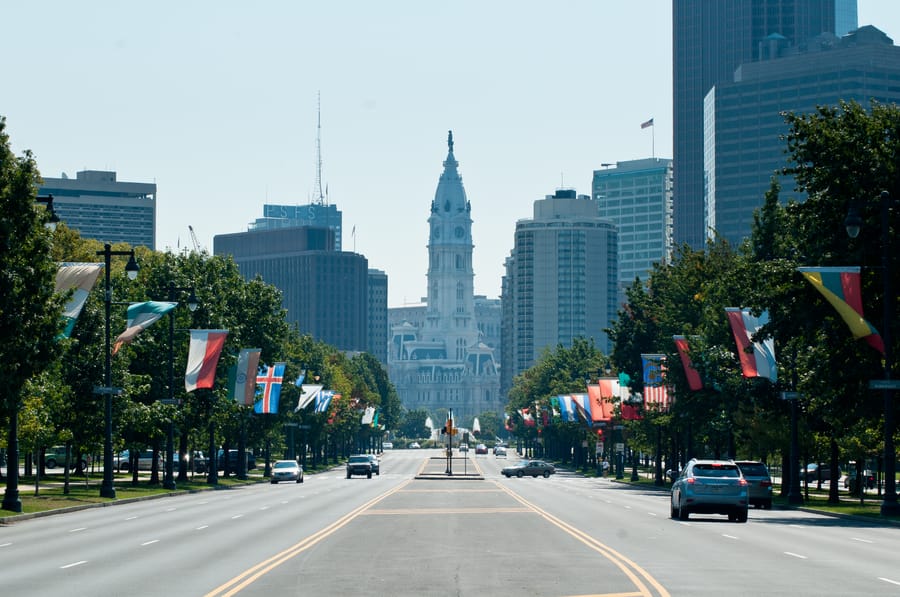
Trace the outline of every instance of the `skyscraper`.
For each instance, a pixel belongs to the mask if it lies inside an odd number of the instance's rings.
[[[853,0],[673,0],[673,74],[674,192],[673,207],[674,237],[677,244],[685,243],[695,248],[703,248],[706,238],[704,204],[706,180],[704,174],[703,102],[706,95],[715,84],[733,79],[735,69],[742,64],[766,58],[772,39],[779,39],[789,47],[804,48],[810,39],[823,33],[836,33],[838,17],[842,27],[856,28],[851,19],[857,3]]]
[[[508,389],[514,376],[535,364],[543,351],[558,345],[571,346],[575,338],[581,337],[593,340],[598,349],[608,353],[609,342],[604,329],[609,327],[617,311],[617,232],[614,223],[598,216],[597,202],[589,196],[576,194],[575,190],[561,189],[543,199],[534,202],[534,218],[517,221],[514,247],[506,263],[506,271],[503,283],[503,360],[502,364],[503,388]]]
[[[42,195],[54,195],[54,208],[58,216],[68,227],[78,231],[83,238],[95,239],[107,243],[126,242],[133,246],[144,246],[155,250],[156,214],[156,183],[123,182],[117,181],[116,171],[79,171],[73,180],[64,175],[60,178],[44,178],[38,192]]]
[[[335,251],[342,251],[342,212],[333,204],[327,203],[322,200],[301,205],[263,204],[263,218],[258,218],[250,226],[250,230],[266,230],[280,228],[306,226],[331,228],[335,233]]]
[[[499,391],[499,374],[492,349],[483,342],[476,318],[472,257],[473,251],[471,205],[466,196],[453,150],[452,131],[448,136],[448,153],[430,209],[428,250],[427,295],[421,326],[408,321],[396,322],[391,326],[391,339],[388,359],[390,377],[404,406],[409,409],[424,409],[432,413],[440,409],[451,409],[463,424],[483,412],[500,413],[503,406]]]

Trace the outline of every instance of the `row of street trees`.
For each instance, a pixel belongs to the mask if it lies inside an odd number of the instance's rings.
[[[510,398],[510,413],[559,393],[584,391],[584,378],[594,378],[609,363],[613,373],[626,372],[631,378],[631,391],[643,391],[641,353],[659,353],[667,355],[666,383],[675,400],[667,411],[644,409],[642,420],[627,422],[631,444],[648,453],[655,453],[658,432],[671,466],[695,456],[758,458],[786,464],[789,453],[789,405],[779,397],[782,391],[800,392],[802,454],[815,461],[830,461],[835,471],[839,461],[876,459],[883,451],[885,404],[868,386],[869,380],[884,378],[882,354],[853,337],[837,313],[797,271],[800,266],[862,266],[862,300],[868,320],[881,329],[883,276],[892,275],[893,288],[898,288],[896,268],[880,268],[885,247],[896,231],[895,212],[889,212],[889,236],[881,238],[880,196],[883,191],[900,198],[900,108],[894,105],[844,103],[804,115],[786,114],[787,174],[794,175],[801,200],[791,190],[785,202],[774,178],[761,209],[756,212],[751,237],[738,248],[714,237],[703,251],[680,247],[671,263],[657,263],[644,284],[637,280],[627,291],[627,302],[609,333],[613,344],[611,356],[558,349],[516,379]],[[778,362],[778,382],[742,377],[735,343],[724,308],[747,307],[757,314],[767,309],[770,321],[754,339],[773,338]],[[704,382],[702,391],[690,391],[672,336],[688,336],[691,360]],[[844,222],[851,205],[860,209],[863,231],[857,239],[848,238]],[[896,345],[897,312],[895,302],[889,321]],[[837,484],[831,483],[831,498],[837,501]]]
[[[112,385],[124,390],[113,399],[114,449],[162,448],[169,420],[175,422],[181,454],[205,449],[212,458],[218,449],[271,446],[276,452],[293,453],[293,446],[285,446],[286,428],[304,431],[290,434],[298,443],[302,437],[314,462],[374,446],[383,426],[392,429],[402,417],[400,402],[381,364],[369,354],[347,355],[287,324],[279,290],[258,279],[244,281],[232,259],[203,253],[167,253],[135,248],[140,269],[137,279],[131,283],[122,274],[124,264],[113,261],[111,276],[113,298],[112,334],[125,330],[126,303],[168,299],[169,286],[194,289],[198,302],[197,310],[174,309],[174,395],[178,405],[163,404],[169,393],[169,326],[160,322],[147,329],[112,358]],[[30,152],[18,159],[11,152],[4,119],[0,118],[0,297],[0,444],[7,447],[10,435],[17,435],[21,453],[36,453],[46,446],[69,444],[76,454],[97,454],[102,450],[104,422],[103,399],[94,389],[103,385],[105,356],[103,282],[96,283],[69,339],[59,339],[62,307],[68,297],[54,294],[54,279],[60,262],[94,262],[103,246],[97,241],[84,239],[61,224],[53,233],[42,226],[48,219],[47,209],[35,201],[40,175]],[[287,363],[278,415],[251,415],[249,408],[227,399],[227,373],[242,348],[261,348],[261,364]],[[217,370],[215,387],[185,393],[183,380],[189,343],[188,329],[227,329],[229,334]],[[292,383],[304,369],[309,383],[318,383],[340,395],[325,413],[314,413],[312,407],[294,413],[301,389]],[[360,426],[361,411],[370,406],[379,409],[379,427]],[[16,509],[16,498],[4,499],[4,508]],[[10,461],[18,461],[13,445],[9,445]],[[217,482],[215,467],[211,467],[210,482]],[[186,481],[187,470],[181,466],[179,478]],[[128,250],[128,246],[113,246],[113,250]],[[159,482],[156,467],[151,482]]]

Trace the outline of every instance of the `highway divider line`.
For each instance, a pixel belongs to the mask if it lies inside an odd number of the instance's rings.
[[[639,565],[620,553],[530,502],[504,485],[496,483],[514,499],[526,506],[545,519],[600,554],[620,569],[634,584],[640,595],[647,597],[653,597],[654,593],[650,591],[644,581],[655,589],[657,597],[670,597],[668,591],[651,575]]]
[[[333,523],[309,536],[292,546],[253,566],[206,594],[205,597],[231,597],[268,572],[313,546],[350,522],[369,508],[405,487],[411,480],[407,481],[356,508]]]

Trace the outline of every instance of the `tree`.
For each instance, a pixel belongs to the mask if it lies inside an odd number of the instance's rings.
[[[18,493],[18,452],[15,440],[22,388],[30,377],[43,371],[59,355],[60,345],[54,339],[61,329],[61,314],[64,297],[55,294],[54,285],[57,266],[50,254],[51,233],[43,227],[49,216],[43,207],[35,204],[39,175],[35,161],[29,150],[20,158],[14,157],[6,130],[6,118],[0,116],[0,289],[0,376],[0,393],[5,415],[10,421],[9,455],[10,463],[6,493],[3,500],[3,509],[21,511]]]
[[[424,409],[407,410],[404,414],[398,429],[399,434],[403,437],[411,439],[416,439],[427,438],[431,435],[428,428],[425,424],[428,414]]]

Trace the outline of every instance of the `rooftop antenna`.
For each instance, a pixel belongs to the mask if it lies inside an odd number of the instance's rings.
[[[323,192],[322,185],[322,167],[321,144],[321,106],[320,91],[317,94],[317,138],[316,142],[317,158],[316,187],[316,195],[315,202],[320,205],[325,205],[327,197]]]

